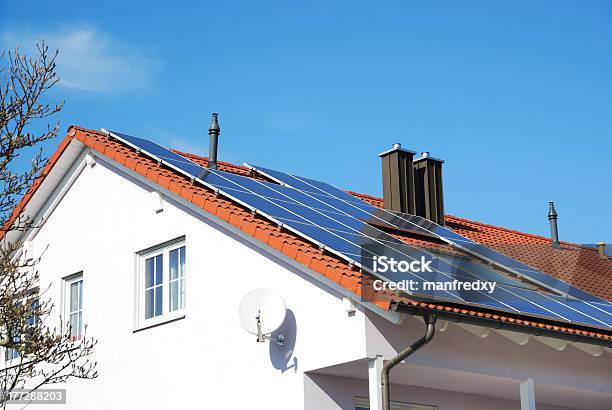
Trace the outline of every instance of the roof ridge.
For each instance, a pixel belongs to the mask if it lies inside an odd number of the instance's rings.
[[[527,232],[520,231],[500,226],[472,220],[448,214],[444,217],[447,218],[462,221],[469,223],[476,224],[489,228],[520,235],[532,238],[546,241],[550,241],[550,238],[544,236],[532,234]],[[560,243],[569,246],[573,246],[588,250],[597,252],[597,249],[593,249],[593,248],[571,242],[565,241],[560,241]]]
[[[543,236],[504,227],[470,219],[459,217],[454,215],[446,214],[444,219],[448,218],[468,223],[475,224],[485,227],[526,237],[550,242],[550,238]],[[373,202],[383,202],[383,198],[363,193],[350,190],[345,190],[348,194]],[[208,162],[208,157],[192,153],[170,148],[168,149],[182,156],[195,159]],[[90,129],[76,125],[71,125],[68,129],[68,134],[73,135],[75,130],[86,132],[95,133],[99,135],[106,135],[104,132]],[[244,173],[248,173],[252,172],[249,168],[229,162],[223,161],[218,161],[218,164],[226,167],[230,169],[234,168]],[[599,252],[594,248],[568,241],[560,241],[562,245],[575,247],[593,252]]]
[[[171,148],[167,148],[171,151],[184,157],[193,158],[198,160],[208,162],[208,157],[186,152]],[[232,163],[224,161],[217,161],[217,164],[225,165],[229,168],[237,168],[246,171],[250,171],[250,169],[244,166],[239,165]]]
[[[476,224],[481,226],[506,232],[521,235],[527,237],[547,241],[551,239],[544,236],[537,235],[500,226],[478,221],[460,217],[450,214],[446,214],[444,219],[448,219],[462,221],[467,223]],[[368,200],[371,202],[383,202],[383,198],[370,195],[349,190],[347,190],[348,193],[354,196]],[[560,241],[560,243],[569,246],[573,246],[592,251],[597,252],[597,249],[566,241]]]
[[[67,132],[69,136],[74,136],[74,135],[77,130],[79,131],[101,135],[107,136],[107,134],[100,130],[91,129],[83,127],[78,125],[73,124],[68,127],[68,128]]]

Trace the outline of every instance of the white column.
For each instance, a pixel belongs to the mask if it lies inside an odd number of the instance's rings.
[[[529,378],[520,384],[520,392],[521,406],[521,410],[536,410],[535,396],[534,389],[534,383],[533,379]]]
[[[370,410],[382,410],[382,399],[381,378],[381,374],[383,363],[383,358],[381,355],[377,355],[376,358],[369,360],[368,365],[369,391]]]

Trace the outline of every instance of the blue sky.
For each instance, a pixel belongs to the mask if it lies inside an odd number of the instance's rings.
[[[52,94],[67,101],[59,118],[63,131],[72,123],[92,128],[110,128],[157,140],[162,144],[203,154],[207,153],[207,130],[212,110],[221,113],[220,159],[239,163],[250,162],[324,180],[345,188],[380,196],[381,192],[379,153],[399,141],[404,147],[445,159],[444,175],[446,210],[450,214],[548,236],[547,206],[550,199],[558,204],[560,238],[576,242],[612,241],[611,199],[612,149],[612,3],[604,1],[426,2],[304,2],[162,2],[158,3],[58,1],[40,3],[27,10],[20,1],[3,0],[0,6],[0,44],[4,48],[19,44],[25,49],[36,39],[46,39],[52,48],[60,48],[59,71],[62,81]]]

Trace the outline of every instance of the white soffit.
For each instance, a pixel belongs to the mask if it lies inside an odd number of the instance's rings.
[[[42,182],[28,202],[22,212],[22,214],[31,217],[35,217],[44,206],[49,198],[54,192],[83,150],[86,145],[74,138],[73,138],[52,167]],[[11,242],[19,240],[23,232],[12,231],[6,234],[6,239]]]
[[[491,329],[485,327],[468,324],[461,323],[457,323],[457,325],[472,334],[480,338],[486,338],[490,333]]]
[[[572,342],[571,344],[575,347],[591,355],[596,356],[601,356],[603,353],[605,348],[602,346],[598,346],[577,342]]]
[[[582,351],[596,357],[600,356],[605,352],[612,354],[612,348],[600,346],[579,342],[573,342],[545,336],[533,336],[523,333],[502,329],[493,329],[480,326],[453,322],[453,324],[474,335],[480,338],[486,338],[492,331],[522,346],[526,345],[530,339],[534,339],[541,343],[558,351],[564,351],[569,344]],[[437,331],[442,332],[446,331],[451,322],[447,321],[438,321],[436,327]]]
[[[568,343],[567,341],[543,336],[536,336],[535,339],[540,342],[556,350],[561,351],[562,351],[567,347]]]
[[[530,338],[530,335],[522,333],[507,330],[501,329],[495,329],[495,332],[508,339],[520,345],[524,345],[527,344]]]

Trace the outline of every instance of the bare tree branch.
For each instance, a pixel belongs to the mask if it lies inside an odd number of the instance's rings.
[[[50,54],[44,42],[37,45],[35,57],[22,54],[18,48],[0,53],[0,345],[2,353],[12,356],[4,368],[0,368],[0,408],[5,408],[7,395],[12,390],[22,388],[37,389],[45,385],[64,382],[71,378],[89,379],[97,377],[96,364],[89,358],[97,342],[85,335],[76,339],[68,323],[55,327],[57,311],[51,302],[39,288],[40,278],[37,266],[40,259],[35,259],[23,252],[21,243],[11,243],[6,238],[6,233],[13,231],[24,231],[34,226],[34,221],[23,215],[13,215],[19,200],[39,177],[47,161],[39,148],[33,155],[31,151],[41,143],[57,136],[59,129],[58,123],[38,133],[30,131],[35,121],[46,119],[62,109],[63,101],[57,104],[43,103],[43,97],[58,81],[55,62],[58,52]],[[28,167],[18,165],[16,160],[24,153],[32,155]]]

